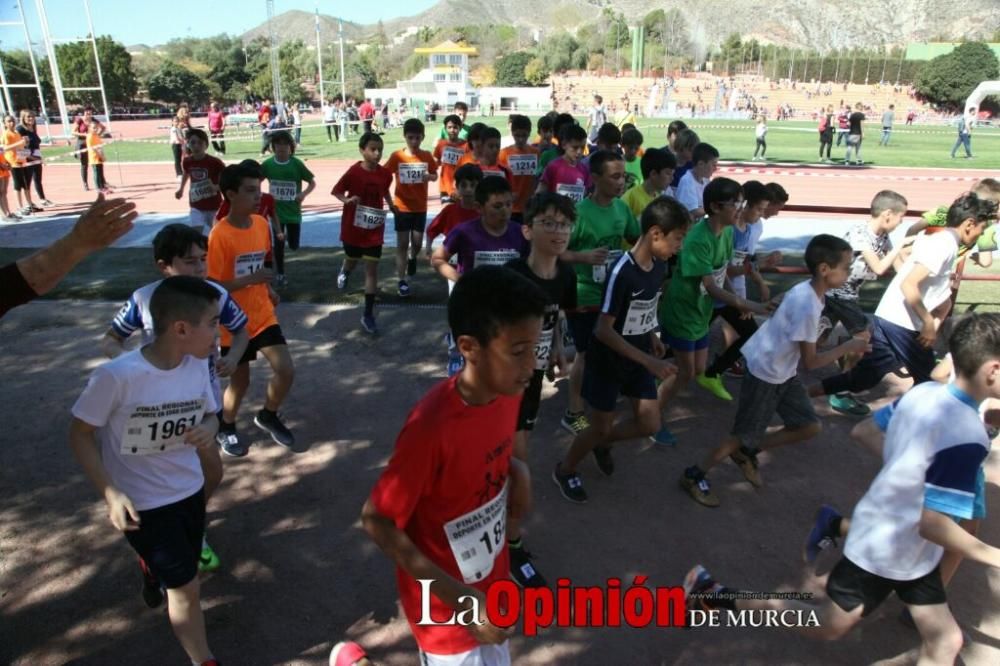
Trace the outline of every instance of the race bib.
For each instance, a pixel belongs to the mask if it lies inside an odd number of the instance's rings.
[[[446,146],[442,152],[441,159],[441,163],[453,166],[458,164],[459,161],[466,151],[462,149],[450,146]]]
[[[475,583],[484,579],[492,572],[495,561],[505,544],[507,483],[498,495],[485,504],[445,524],[443,528],[465,583]]]
[[[743,266],[745,262],[747,255],[747,251],[738,250],[734,250],[733,256],[730,262],[730,265],[738,267]]]
[[[538,342],[535,347],[536,365],[536,370],[544,370],[548,368],[549,362],[551,355],[554,336],[554,329],[550,328],[542,331]]]
[[[613,249],[608,252],[607,258],[604,264],[592,266],[592,273],[593,281],[597,284],[602,284],[606,281],[607,275],[620,258],[623,256],[623,250]]]
[[[354,218],[354,226],[360,229],[372,230],[384,226],[387,215],[387,211],[370,207],[357,205]]]
[[[633,300],[630,305],[625,320],[622,331],[622,336],[630,336],[641,335],[653,331],[657,326],[657,306],[659,298],[659,292],[653,298],[645,300]]]
[[[294,201],[297,195],[297,184],[292,181],[281,181],[271,180],[269,183],[269,193],[273,196],[276,201]]]
[[[24,161],[28,159],[31,155],[31,151],[29,149],[19,148],[15,150],[16,157],[18,161]]]
[[[193,203],[211,198],[215,195],[213,184],[208,178],[194,182],[192,182],[189,192],[189,201]]]
[[[481,266],[502,266],[514,259],[520,258],[519,251],[512,249],[507,249],[503,250],[483,251],[475,251],[474,258],[473,268]]]
[[[183,435],[190,429],[197,426],[204,414],[204,397],[199,399],[153,405],[138,405],[132,408],[121,439],[120,454],[125,455],[150,455],[180,449],[186,446]]]
[[[482,168],[483,177],[493,177],[506,178],[506,175],[503,171],[495,169]]]
[[[400,163],[398,167],[398,182],[401,184],[423,184],[425,175],[427,174],[427,164],[422,163]]]
[[[711,275],[713,281],[718,288],[722,289],[724,288],[727,271],[727,267],[725,266],[715,270]],[[703,282],[699,282],[699,289],[701,296],[707,296],[708,292]]]
[[[237,255],[234,266],[234,274],[236,278],[244,277],[254,274],[262,268],[265,260],[266,253],[265,251],[256,252]]]
[[[556,186],[556,193],[566,196],[573,200],[575,202],[579,202],[583,200],[585,193],[585,187],[581,184],[577,184],[573,185],[561,183]]]
[[[536,155],[532,154],[516,155],[508,157],[508,166],[514,176],[534,176],[537,169],[538,160]]]

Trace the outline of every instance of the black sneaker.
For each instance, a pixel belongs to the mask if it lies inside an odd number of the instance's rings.
[[[249,447],[242,442],[235,430],[224,430],[220,429],[216,436],[216,441],[224,453],[232,457],[245,457],[249,452]]]
[[[141,592],[144,603],[151,609],[158,608],[164,602],[164,594],[162,586],[156,577],[149,569],[144,560],[140,556],[139,563],[143,579],[143,584]]]
[[[294,435],[282,422],[276,413],[262,409],[257,414],[253,421],[256,426],[269,433],[273,440],[277,443],[286,447],[290,447],[294,445]]]
[[[575,503],[586,503],[587,499],[587,495],[583,487],[582,481],[578,473],[564,474],[559,472],[559,465],[557,464],[552,474],[552,478],[559,488],[562,495],[565,499]]]
[[[407,275],[412,277],[416,274],[417,270],[417,257],[409,257],[407,263]]]
[[[537,572],[532,562],[532,555],[522,546],[517,547],[509,546],[510,562],[510,572],[513,579],[523,588],[536,588],[545,587],[547,584],[543,576]]]
[[[592,451],[597,465],[600,470],[605,476],[609,477],[613,475],[615,468],[614,460],[611,455],[611,447],[595,447]]]

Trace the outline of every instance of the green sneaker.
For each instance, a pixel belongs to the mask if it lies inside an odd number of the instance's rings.
[[[199,572],[211,572],[217,570],[221,564],[217,555],[211,547],[211,546],[206,543],[201,551],[198,567]]]
[[[831,408],[840,413],[853,416],[866,416],[870,414],[871,408],[867,405],[858,401],[848,393],[831,395],[828,400]]]
[[[733,397],[724,386],[720,377],[709,377],[705,374],[701,374],[696,377],[697,384],[718,398],[725,401],[732,401]]]

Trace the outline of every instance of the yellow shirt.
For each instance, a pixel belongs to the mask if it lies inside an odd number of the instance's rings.
[[[659,195],[649,195],[642,185],[635,185],[628,190],[621,198],[628,206],[637,219],[641,218],[642,211]]]

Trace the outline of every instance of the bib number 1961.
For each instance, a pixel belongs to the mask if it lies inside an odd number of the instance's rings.
[[[148,406],[140,405],[133,407],[125,425],[120,452],[125,455],[148,455],[185,447],[184,436],[187,431],[197,426],[204,413],[204,399],[192,400]]]

